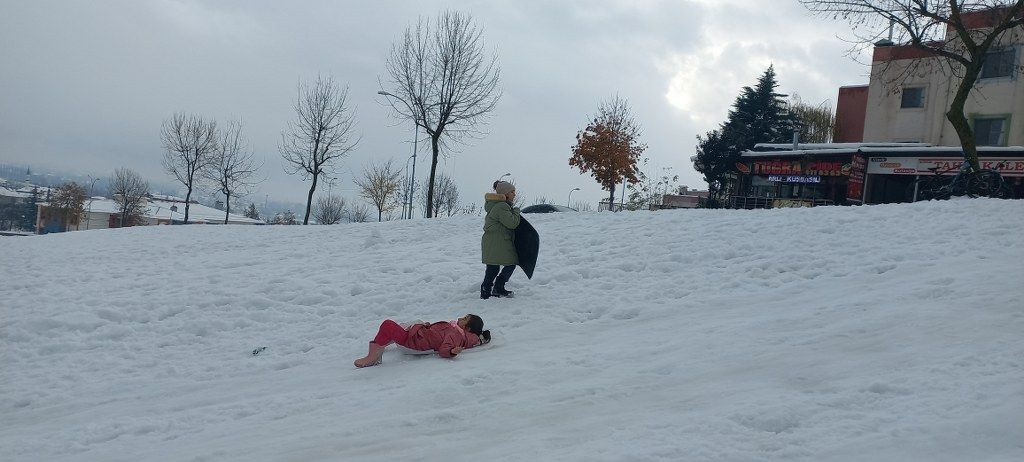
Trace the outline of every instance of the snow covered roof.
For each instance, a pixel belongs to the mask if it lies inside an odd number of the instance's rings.
[[[886,148],[905,147],[927,147],[933,145],[926,143],[894,143],[872,142],[853,142],[849,143],[798,143],[797,151],[832,149],[854,149],[872,147]],[[751,151],[771,150],[786,151],[791,151],[793,147],[793,143],[757,143]]]
[[[184,201],[154,199],[149,200],[147,218],[163,220],[184,220]],[[214,223],[223,223],[225,215],[224,211],[216,209],[197,203],[191,203],[189,209],[189,223],[209,222]],[[116,202],[108,198],[101,198],[85,202],[85,207],[88,211],[96,213],[119,213],[120,210]],[[231,213],[228,220],[232,223],[241,223],[260,224],[262,221]],[[170,208],[175,207],[176,211]]]
[[[31,193],[28,193],[2,186],[0,186],[0,196],[12,197],[19,198],[24,198],[31,197]]]

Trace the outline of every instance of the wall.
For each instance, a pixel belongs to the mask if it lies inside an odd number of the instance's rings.
[[[848,142],[862,142],[864,138],[864,131],[869,92],[869,85],[840,87],[836,109],[836,135],[833,141],[837,143]]]
[[[958,146],[960,141],[952,126],[945,118],[945,113],[956,91],[955,82],[941,60],[908,46],[883,46],[875,48],[865,114],[863,142],[922,142],[940,146]],[[968,119],[976,115],[1011,115],[1006,145],[1015,146],[1024,145],[1024,79],[1018,67],[1017,76],[979,80],[964,109]],[[924,87],[924,108],[901,108],[902,87]],[[1014,46],[1018,65],[1024,62],[1024,34],[1005,34],[998,46]],[[910,72],[914,63],[918,64],[917,72]]]

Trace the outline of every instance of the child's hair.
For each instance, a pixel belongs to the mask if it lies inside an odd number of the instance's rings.
[[[466,327],[469,331],[478,336],[482,335],[483,326],[484,324],[482,318],[476,315],[472,314],[468,314],[469,319]]]
[[[469,320],[466,327],[470,332],[480,337],[481,344],[487,344],[491,339],[491,335],[489,330],[483,330],[483,320],[478,316],[473,314],[469,314]]]

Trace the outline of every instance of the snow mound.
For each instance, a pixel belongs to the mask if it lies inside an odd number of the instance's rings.
[[[480,217],[314,227],[174,226],[95,231],[0,239],[0,461],[273,460],[664,460],[767,461],[790,460],[1024,460],[1024,201],[957,200],[904,205],[744,211],[684,211],[550,214],[531,217],[543,240],[537,273],[531,282],[517,272],[509,284],[517,298],[478,300]],[[353,368],[382,319],[443,321],[470,312],[501,333],[500,345],[452,360],[386,351],[381,367]]]

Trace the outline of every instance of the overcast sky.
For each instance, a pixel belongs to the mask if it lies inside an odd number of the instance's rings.
[[[743,85],[752,85],[768,65],[774,63],[783,93],[799,93],[805,101],[834,105],[839,86],[867,83],[867,68],[846,56],[848,25],[811,16],[796,0],[746,0],[610,1],[597,0],[375,1],[217,1],[161,0],[90,1],[0,0],[0,161],[106,176],[117,167],[130,167],[156,183],[170,182],[161,167],[160,125],[176,111],[196,113],[222,121],[240,118],[256,157],[264,162],[262,184],[251,198],[303,202],[309,184],[285,173],[277,147],[282,129],[293,119],[297,84],[327,73],[348,86],[362,140],[354,153],[344,160],[335,190],[355,199],[351,177],[371,160],[404,164],[412,152],[412,123],[394,119],[376,94],[389,48],[408,24],[450,8],[471,14],[484,31],[483,40],[496,53],[501,69],[502,96],[481,138],[467,142],[439,164],[438,170],[456,178],[465,201],[479,201],[495,178],[509,172],[529,204],[542,195],[563,205],[571,188],[582,188],[572,198],[595,202],[606,194],[589,175],[581,175],[567,165],[574,137],[603,100],[618,94],[628,99],[644,133],[652,169],[672,167],[684,185],[706,187],[688,159],[694,154],[695,136],[719,125]],[[429,171],[429,149],[421,143],[416,175],[423,180]]]

